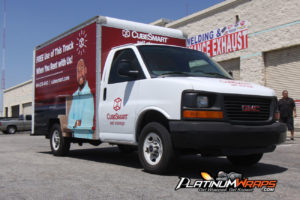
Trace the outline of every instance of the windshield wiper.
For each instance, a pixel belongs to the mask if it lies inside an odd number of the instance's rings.
[[[204,74],[215,75],[216,75],[221,78],[232,79],[228,77],[218,73],[214,72],[207,72]]]
[[[170,72],[164,73],[159,75],[159,77],[167,75],[182,75],[189,76],[189,74],[184,72],[176,71],[172,72]]]

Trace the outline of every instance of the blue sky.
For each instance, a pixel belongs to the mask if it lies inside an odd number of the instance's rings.
[[[163,18],[174,20],[180,19],[188,14],[194,13],[209,7],[215,4],[222,2],[224,0],[171,0],[167,1],[159,0],[146,1],[138,0],[112,0],[108,1],[104,0],[53,0],[49,1],[41,0],[7,0],[6,8],[7,12],[6,52],[6,58],[5,87],[8,88],[31,79],[32,73],[32,54],[34,47],[77,25],[94,16],[99,15],[108,16],[123,19],[146,23],[150,23],[158,19]],[[0,17],[1,36],[0,45],[2,54],[3,9],[4,0],[0,0]],[[1,64],[2,66],[2,56],[0,56]]]

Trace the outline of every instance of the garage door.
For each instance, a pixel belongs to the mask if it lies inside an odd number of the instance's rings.
[[[265,53],[264,58],[266,69],[266,81],[265,85],[274,89],[279,100],[282,96],[282,90],[289,90],[289,96],[295,100],[296,102],[299,117],[295,119],[295,127],[300,129],[300,46],[297,46],[278,50]]]
[[[232,71],[233,74],[233,78],[237,80],[240,80],[240,60],[241,59],[238,58],[234,59],[223,61],[218,62],[227,72]]]
[[[20,114],[19,109],[19,105],[16,105],[11,107],[12,113],[12,117],[19,117],[19,112]]]
[[[31,115],[32,114],[31,111],[32,113],[32,108],[31,103],[27,103],[23,104],[23,114],[26,115]]]

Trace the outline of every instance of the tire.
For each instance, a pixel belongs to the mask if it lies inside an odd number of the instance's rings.
[[[50,136],[50,144],[51,150],[53,154],[53,155],[58,156],[66,156],[70,149],[70,141],[68,141],[66,137],[65,139],[62,135],[61,129],[59,124],[54,124],[51,129]]]
[[[7,129],[7,133],[10,134],[15,134],[17,130],[18,129],[14,126],[8,126]]]
[[[123,153],[127,153],[125,154],[131,153],[137,150],[137,147],[136,146],[126,145],[118,145],[119,151]]]
[[[227,156],[227,158],[231,163],[235,165],[246,166],[250,166],[255,164],[259,162],[263,155],[263,153],[259,154],[255,154],[239,156]]]
[[[175,155],[170,135],[169,131],[165,127],[159,123],[155,122],[151,122],[146,125],[143,129],[140,136],[139,141],[138,152],[140,161],[145,171],[152,173],[158,174],[162,174],[168,172],[172,168],[175,159]]]

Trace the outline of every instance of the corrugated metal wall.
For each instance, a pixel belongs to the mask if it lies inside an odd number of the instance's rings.
[[[264,60],[266,68],[266,79],[265,85],[275,90],[276,94],[279,99],[282,97],[282,90],[288,90],[289,96],[295,100],[300,100],[300,46],[295,46],[293,47],[267,52],[264,55]],[[300,104],[297,103],[297,108],[299,116],[295,120],[295,127],[300,129]]]

